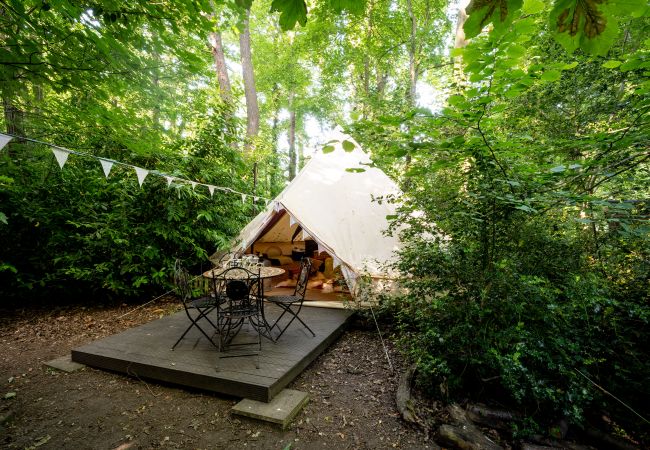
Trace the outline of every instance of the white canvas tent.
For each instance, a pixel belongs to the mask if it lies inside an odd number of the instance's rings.
[[[342,140],[354,141],[349,137],[338,133],[333,152],[325,154],[319,149],[293,181],[257,216],[243,229],[235,242],[234,249],[248,249],[252,244],[264,242],[291,242],[298,227],[302,227],[304,235],[316,241],[320,250],[324,250],[334,257],[335,264],[340,263],[342,272],[350,289],[354,294],[358,275],[368,275],[375,281],[391,278],[384,266],[395,257],[394,252],[400,248],[399,238],[383,233],[389,227],[387,216],[395,214],[395,205],[388,201],[376,202],[373,198],[389,196],[400,197],[400,189],[381,169],[365,166],[371,161],[355,142],[354,151],[346,152],[342,147]],[[345,169],[366,169],[362,172],[354,173]]]

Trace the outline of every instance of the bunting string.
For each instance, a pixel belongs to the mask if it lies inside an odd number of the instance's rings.
[[[50,147],[59,166],[62,170],[66,163],[70,154],[91,158],[98,160],[107,179],[114,165],[118,165],[131,168],[135,171],[140,188],[146,177],[150,174],[165,178],[169,187],[173,182],[190,185],[193,189],[197,186],[203,186],[207,188],[210,196],[214,195],[215,190],[232,194],[240,195],[243,203],[246,201],[247,197],[251,197],[256,204],[261,199],[268,205],[269,199],[238,191],[229,187],[218,186],[177,177],[155,170],[150,170],[107,158],[97,156],[83,152],[72,150],[46,142],[31,138],[0,133],[0,151],[13,139],[31,142],[43,145]]]

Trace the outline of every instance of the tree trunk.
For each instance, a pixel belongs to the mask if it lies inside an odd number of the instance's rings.
[[[245,15],[243,23],[243,29],[239,37],[240,47],[240,53],[245,94],[247,115],[247,123],[246,142],[244,146],[244,153],[247,154],[253,151],[254,140],[257,136],[259,131],[259,111],[252,60],[250,41],[250,30],[249,25],[250,9],[247,9]]]
[[[295,178],[297,170],[297,156],[295,144],[296,121],[296,117],[294,105],[294,93],[292,90],[289,94],[289,109],[290,115],[289,122],[289,132],[288,136],[289,144],[289,182]]]
[[[271,131],[271,136],[272,146],[271,150],[272,154],[271,163],[272,167],[269,171],[269,186],[273,189],[277,183],[277,175],[279,170],[278,151],[279,118],[280,111],[279,96],[279,87],[278,83],[275,83],[272,91],[273,113]]]
[[[468,17],[465,10],[470,0],[461,0],[458,13],[455,36],[455,48],[464,48],[469,43],[466,39],[463,27]],[[459,56],[454,59],[453,72],[453,76],[457,86],[461,89],[465,81],[462,65],[462,57]]]
[[[159,67],[161,63],[160,55],[154,51],[153,56],[156,66],[153,73],[152,82],[155,87],[155,92],[154,96],[155,100],[152,113],[152,118],[153,124],[156,130],[161,130],[160,119],[160,104],[161,100],[160,89],[160,80]]]
[[[383,99],[384,94],[388,79],[388,73],[381,71],[378,67],[376,70],[377,79],[376,88],[377,93],[377,97],[379,100]]]
[[[23,123],[24,113],[14,105],[14,103],[8,97],[3,97],[3,102],[4,116],[6,127],[7,133],[12,135],[19,136],[24,136],[24,132]]]
[[[417,19],[413,11],[412,0],[407,0],[407,7],[411,25],[410,31],[409,52],[409,74],[410,78],[409,83],[408,99],[410,108],[414,108],[416,104],[416,90],[418,75],[416,56],[416,48],[417,43],[416,39],[417,23]]]
[[[232,99],[231,86],[227,69],[222,40],[220,31],[210,33],[211,50],[213,57],[218,80],[220,97],[226,103],[231,103]]]

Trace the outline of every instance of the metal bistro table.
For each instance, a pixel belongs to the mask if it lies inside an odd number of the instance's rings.
[[[272,278],[281,275],[285,273],[285,269],[274,267],[256,267],[240,271],[236,270],[228,270],[228,278],[234,280],[241,276],[241,278],[247,278],[250,272],[256,274],[259,269],[259,273],[260,279]],[[261,283],[262,292],[260,294],[260,305],[262,320],[264,321],[263,328],[268,331],[261,332],[263,336],[272,341],[275,342],[275,340],[270,333],[270,325],[265,316],[263,296],[263,283]],[[204,277],[212,279],[212,278],[219,277],[222,273],[231,268],[220,268],[216,267],[203,273]]]
[[[277,267],[260,267],[259,272],[260,278],[264,279],[267,278],[272,278],[284,274],[285,270],[281,268]],[[212,278],[220,276],[227,268],[214,268],[203,273],[203,276],[207,278]],[[232,279],[236,279],[238,271],[232,271],[228,273]],[[258,268],[252,268],[247,270],[255,274]],[[242,276],[247,276],[244,271],[241,271]]]

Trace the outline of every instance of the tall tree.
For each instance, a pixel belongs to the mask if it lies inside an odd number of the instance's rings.
[[[244,145],[244,152],[249,155],[254,148],[255,142],[259,132],[260,120],[260,116],[257,95],[251,48],[250,27],[250,8],[247,8],[244,13],[241,32],[239,36],[240,56],[241,62],[246,104],[247,118],[246,141]]]
[[[228,104],[232,103],[232,91],[228,72],[226,62],[221,33],[219,29],[210,34],[211,51],[212,53],[219,86],[219,93],[223,101]]]

